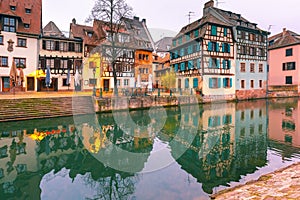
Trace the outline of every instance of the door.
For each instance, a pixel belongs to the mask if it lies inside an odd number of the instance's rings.
[[[2,80],[2,91],[5,92],[9,92],[10,90],[10,81],[9,77],[3,77]]]
[[[27,77],[27,91],[34,91],[34,77]]]
[[[104,79],[104,85],[103,83],[104,87],[104,91],[109,91],[109,79]]]

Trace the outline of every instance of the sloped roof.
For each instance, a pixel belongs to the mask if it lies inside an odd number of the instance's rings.
[[[173,37],[164,37],[155,43],[155,47],[157,52],[168,52],[170,50],[172,43],[172,41]]]
[[[94,22],[93,26],[80,25],[75,23],[71,23],[70,26],[70,38],[74,39],[79,38],[83,40],[85,44],[95,46],[99,45],[103,39],[105,39],[106,36],[103,30],[98,28],[97,23]]]
[[[153,48],[154,43],[151,36],[149,31],[145,23],[145,19],[144,19],[141,21],[140,22],[138,17],[134,17],[133,19],[125,18],[122,19],[123,23],[124,22],[126,29],[133,38],[134,42],[135,48],[138,49],[153,51],[154,46]]]
[[[26,33],[30,34],[39,35],[41,34],[42,26],[42,0],[1,0],[0,3],[0,14],[10,16],[17,17],[19,23],[17,23],[18,25],[16,32],[21,33]],[[29,28],[25,28],[23,24],[30,24]],[[11,10],[11,6],[15,6],[17,10]],[[31,13],[26,13],[26,9],[31,9]]]
[[[43,36],[48,36],[52,37],[65,38],[65,36],[64,35],[56,25],[54,22],[50,21],[43,29]]]
[[[271,41],[273,42],[269,45],[269,49],[281,48],[282,47],[293,45],[300,44],[300,35],[294,32],[284,29],[283,32],[280,33],[273,36],[268,39],[270,43]]]

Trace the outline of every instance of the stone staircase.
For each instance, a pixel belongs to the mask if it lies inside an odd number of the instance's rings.
[[[90,96],[76,96],[72,97],[62,97],[40,98],[32,98],[10,99],[0,99],[0,121],[12,121],[30,119],[45,118],[56,117],[69,116],[76,115],[89,114],[95,113],[94,108],[93,98]]]

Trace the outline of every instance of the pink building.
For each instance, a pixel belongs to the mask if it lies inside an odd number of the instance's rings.
[[[269,90],[277,95],[281,94],[284,95],[298,95],[300,92],[300,83],[299,79],[300,69],[300,56],[299,58],[300,50],[300,35],[297,34],[284,28],[282,32],[269,38],[269,79],[268,77]]]

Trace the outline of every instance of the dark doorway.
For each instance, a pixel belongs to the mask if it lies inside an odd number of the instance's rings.
[[[8,77],[2,77],[2,92],[9,92],[10,90],[10,78]]]
[[[27,91],[34,91],[34,77],[27,77]]]
[[[104,79],[104,91],[109,91],[109,79]]]

